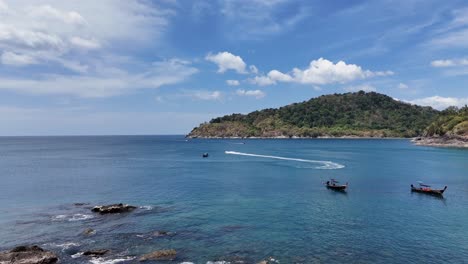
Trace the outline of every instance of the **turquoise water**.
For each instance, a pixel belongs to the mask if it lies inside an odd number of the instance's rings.
[[[185,262],[204,263],[211,261],[241,261],[252,263],[271,257],[285,263],[464,263],[468,258],[468,150],[413,146],[408,140],[323,139],[295,140],[186,140],[181,136],[117,136],[113,137],[30,137],[0,138],[0,250],[23,244],[35,244],[58,253],[64,263],[118,263],[134,263],[133,257],[155,250],[173,248],[179,252],[175,263]],[[142,207],[129,214],[100,216],[90,212],[89,205],[123,202]],[[438,187],[449,186],[443,199],[410,192],[409,185],[420,180]],[[347,194],[327,190],[322,184],[331,177],[350,183]],[[110,255],[102,259],[92,259],[75,254],[85,249],[110,248]],[[151,234],[159,230],[174,232],[171,236],[156,237]],[[85,228],[94,228],[97,234],[90,236],[81,235]],[[271,156],[267,157],[236,155],[241,153]],[[211,154],[207,159],[200,156],[205,152]],[[76,202],[89,203],[83,206],[74,206]]]

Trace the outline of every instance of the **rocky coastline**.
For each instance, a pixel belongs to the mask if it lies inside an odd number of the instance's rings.
[[[101,248],[95,248],[92,244],[88,245],[84,245],[84,248],[80,248],[80,244],[68,243],[75,248],[69,250],[68,246],[60,251],[49,249],[50,244],[44,244],[45,248],[35,245],[19,245],[15,247],[4,251],[0,251],[0,264],[49,264],[68,263],[70,259],[76,259],[80,263],[84,261],[92,263],[140,263],[147,262],[151,263],[155,262],[182,263],[193,263],[184,261],[183,256],[179,256],[178,249],[171,248],[155,250],[138,254],[122,254],[125,250]],[[115,204],[91,206],[86,208],[100,217],[105,217],[110,214],[125,216],[144,207],[140,207],[132,205],[120,203]],[[260,264],[279,263],[275,258],[271,257],[261,260],[248,260],[242,256],[238,256],[234,254],[221,257],[214,261],[209,261],[206,263],[256,263]],[[161,238],[172,238],[177,233],[162,230],[158,230],[147,234],[136,235],[146,240]],[[87,227],[80,235],[91,236],[96,235],[96,230]],[[79,207],[90,204],[84,203],[75,203],[74,206]]]
[[[195,136],[187,135],[186,138],[193,139],[247,139],[245,140],[252,139],[405,139],[405,137],[395,137],[373,136],[358,136],[354,135],[340,136],[319,136],[315,137],[295,136],[263,136],[265,137],[259,136],[245,136],[247,137],[239,136]]]
[[[457,148],[468,148],[468,137],[456,136],[440,136],[438,137],[419,137],[412,139],[412,141],[415,145],[424,146],[442,147]]]

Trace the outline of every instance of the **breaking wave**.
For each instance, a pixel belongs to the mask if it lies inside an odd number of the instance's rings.
[[[80,246],[80,244],[73,242],[67,242],[65,243],[58,244],[56,243],[49,243],[45,244],[45,245],[53,247],[60,248],[62,252],[64,252],[69,249],[72,248]]]
[[[94,258],[90,260],[90,263],[97,264],[112,264],[124,262],[128,262],[133,260],[136,258],[132,257],[124,257],[122,258],[111,259],[105,258]]]
[[[83,214],[75,214],[73,215],[61,215],[53,216],[52,219],[54,221],[79,221],[86,220],[94,218],[94,216],[93,215]]]
[[[345,167],[344,165],[330,161],[311,160],[294,158],[276,156],[264,155],[255,154],[238,152],[234,151],[225,151],[225,154],[232,155],[237,155],[255,157],[268,158],[272,159],[285,160],[302,162],[318,164],[320,166],[314,167],[317,169],[340,169]]]

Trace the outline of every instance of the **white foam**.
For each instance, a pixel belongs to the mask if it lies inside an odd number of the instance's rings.
[[[82,256],[83,254],[83,252],[79,252],[70,256],[73,258],[78,258]]]
[[[123,262],[130,261],[135,259],[135,257],[126,257],[124,258],[111,259],[101,258],[94,258],[90,260],[89,259],[90,263],[97,264],[113,264]]]
[[[154,208],[152,206],[146,205],[145,206],[141,206],[138,208],[145,210],[151,210]]]
[[[255,154],[238,152],[234,151],[225,151],[225,154],[232,155],[237,155],[255,157],[268,158],[272,159],[285,160],[303,162],[318,164],[322,165],[315,168],[319,169],[340,169],[345,167],[344,165],[330,161],[311,160],[294,158],[282,157],[278,156],[264,155]]]
[[[226,261],[209,261],[205,264],[230,264],[230,262]]]
[[[93,215],[83,214],[75,214],[67,221],[77,221],[90,219],[95,217]]]
[[[54,221],[66,221],[64,220],[71,221],[76,221],[87,220],[95,217],[93,215],[85,214],[75,214],[73,215],[61,215],[53,216],[52,219]]]
[[[56,215],[58,216],[54,216],[53,215],[52,220],[57,221],[59,221],[64,219],[68,216],[66,215]]]
[[[179,264],[195,264],[192,262],[182,262]]]
[[[62,249],[62,251],[64,251],[72,247],[76,247],[81,245],[80,244],[72,242],[69,242],[60,244],[50,243],[46,244],[46,245],[54,247],[57,247]]]

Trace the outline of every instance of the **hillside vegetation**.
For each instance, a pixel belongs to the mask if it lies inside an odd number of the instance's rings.
[[[426,127],[435,119],[438,112],[432,108],[413,105],[395,100],[388,96],[374,92],[368,93],[361,91],[353,93],[325,95],[300,103],[296,103],[275,109],[266,109],[246,114],[234,114],[212,119],[209,123],[204,123],[192,130],[187,137],[328,137],[356,136],[361,137],[413,137],[422,134]]]
[[[440,113],[436,120],[429,125],[425,131],[424,136],[429,137],[438,137],[442,136],[449,137],[457,137],[464,138],[468,139],[468,106],[462,107],[464,108],[459,109],[455,107],[450,107]]]

